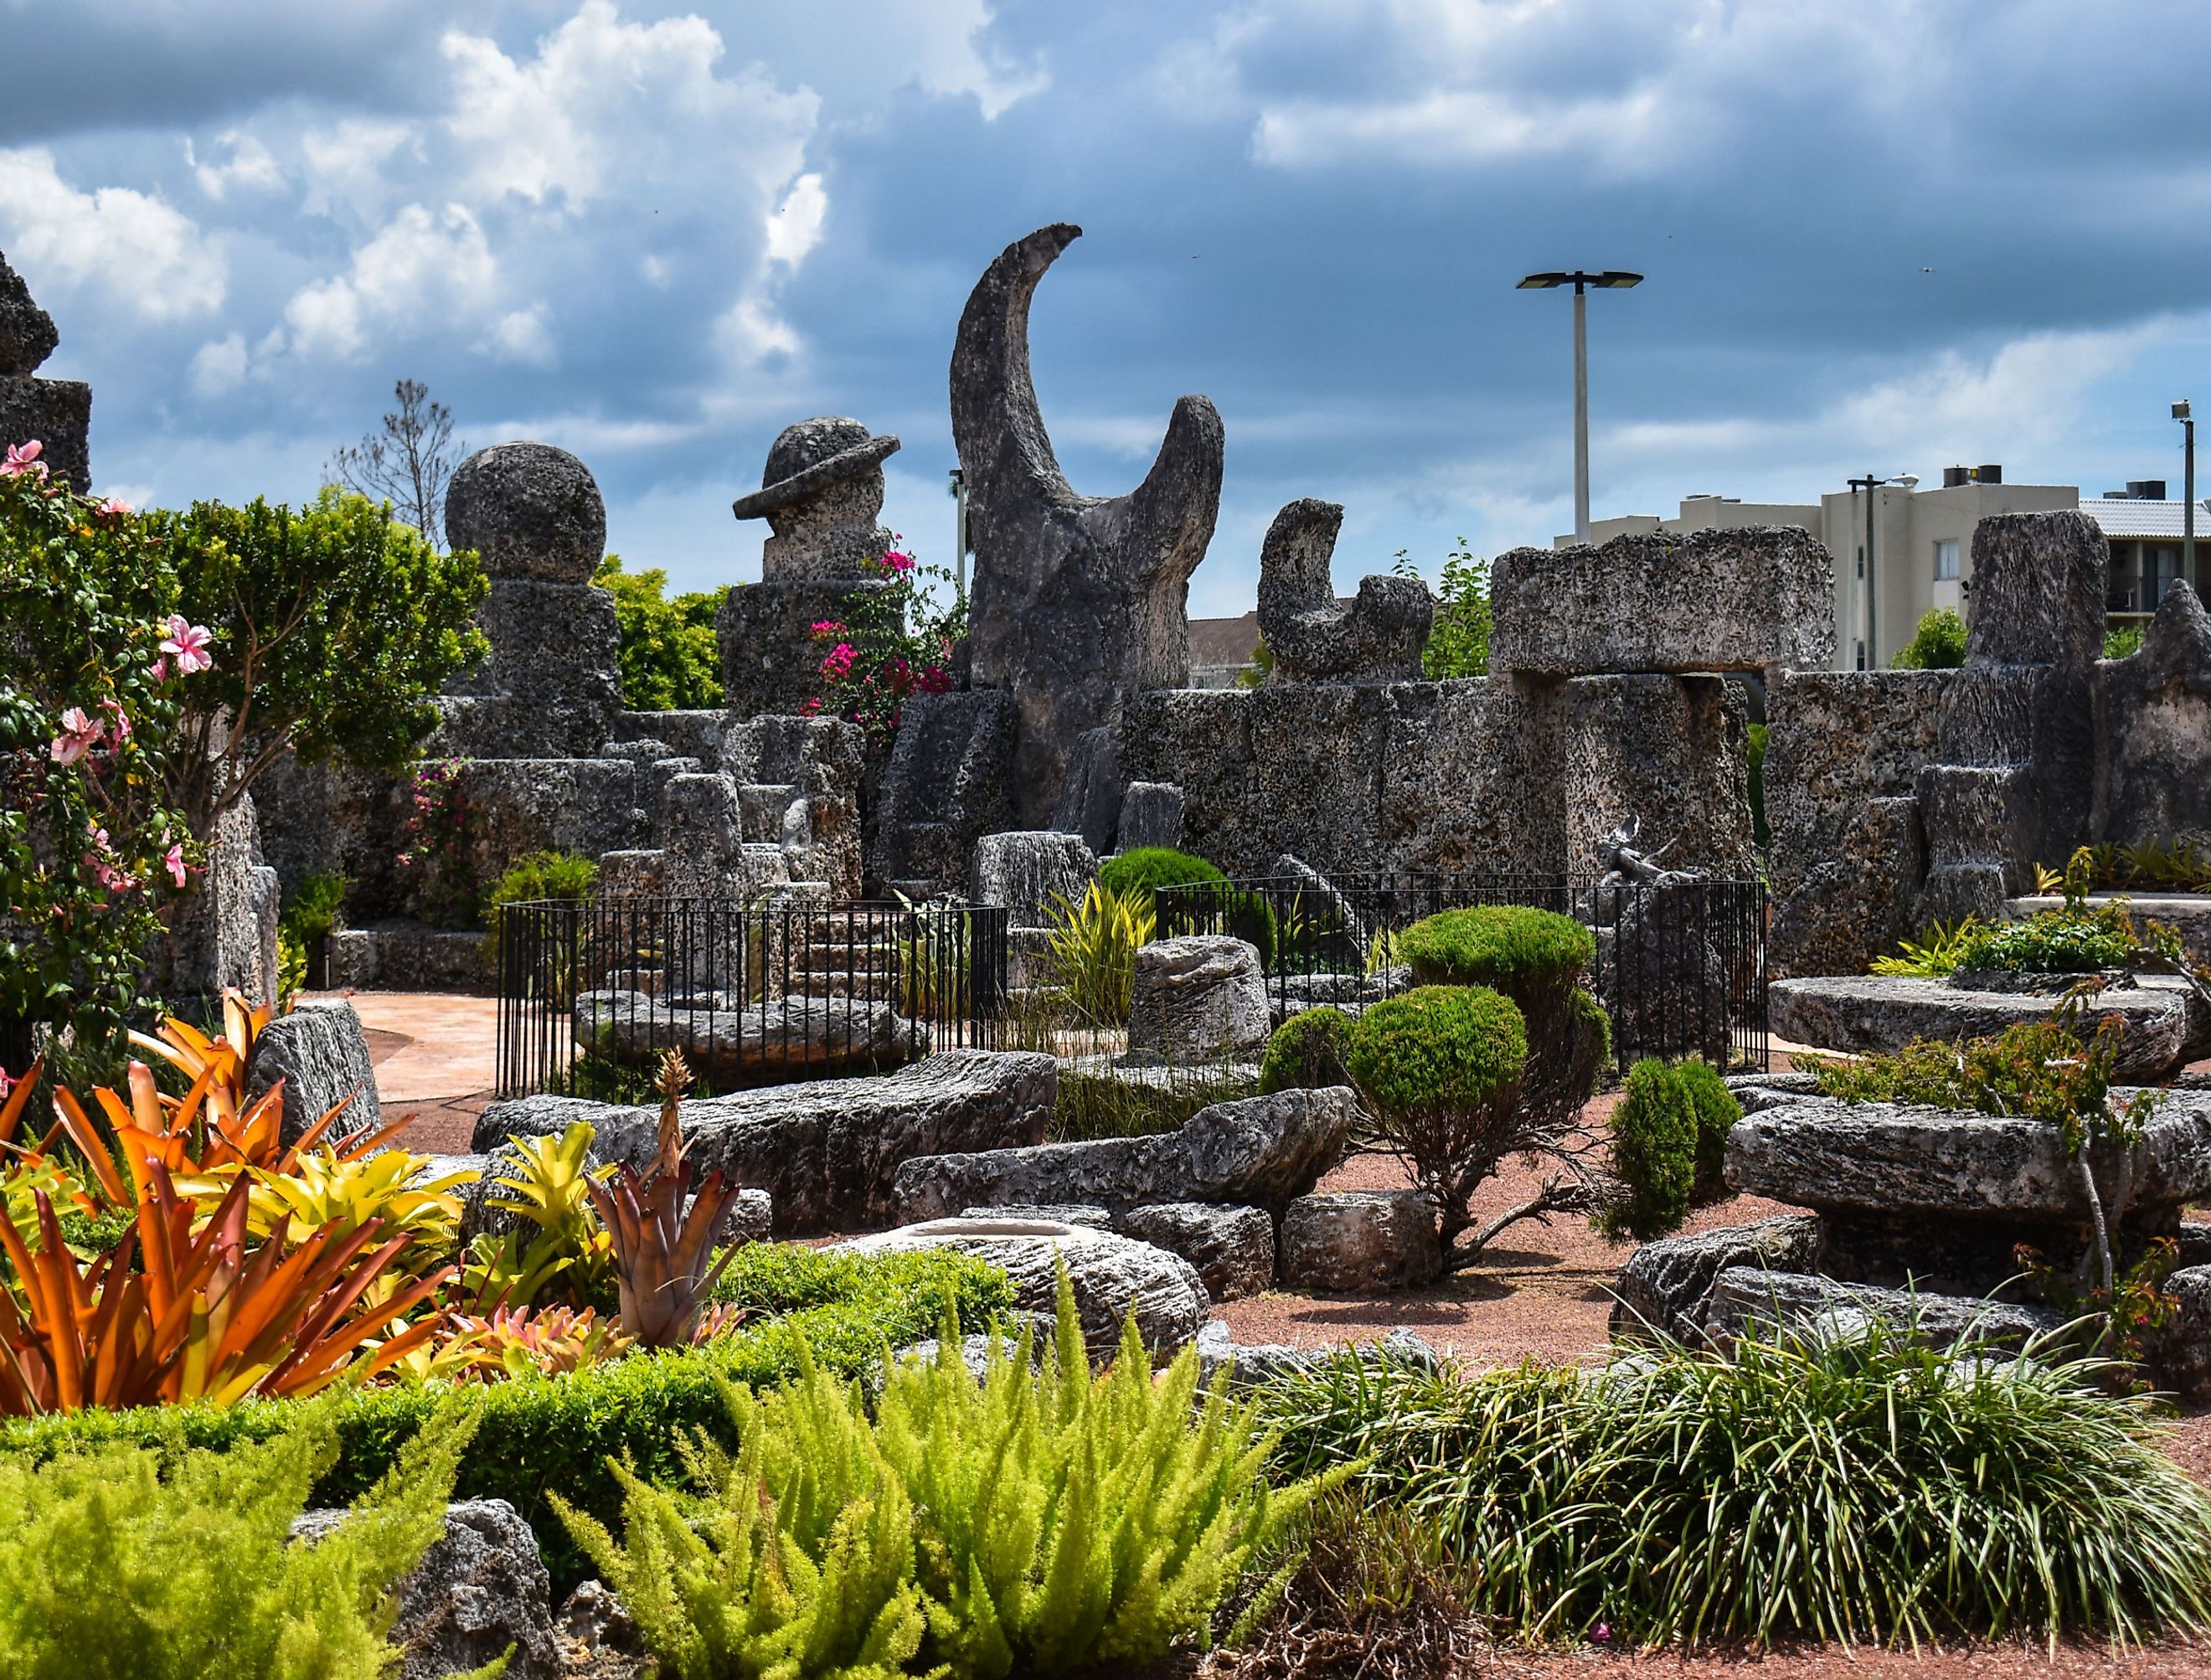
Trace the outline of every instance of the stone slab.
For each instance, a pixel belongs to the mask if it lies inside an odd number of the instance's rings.
[[[2011,1351],[2063,1327],[2065,1315],[2050,1309],[1991,1301],[1976,1297],[1890,1289],[1795,1272],[1736,1267],[1722,1271],[1713,1284],[1704,1325],[1708,1337],[1723,1343],[1753,1325],[1795,1325],[1836,1339],[1862,1333],[1869,1321],[1878,1320],[1893,1331],[1915,1330],[1919,1340],[1939,1348],[1968,1344]]]

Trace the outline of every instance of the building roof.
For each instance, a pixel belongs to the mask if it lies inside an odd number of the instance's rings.
[[[1257,609],[1236,618],[1192,618],[1188,624],[1190,658],[1192,669],[1221,669],[1241,666],[1250,663],[1260,636]]]
[[[2183,536],[2184,501],[2178,500],[2157,500],[2081,497],[2079,510],[2096,522],[2107,537],[2179,540]],[[2211,497],[2198,503],[2196,522],[2199,532],[2211,538]]]

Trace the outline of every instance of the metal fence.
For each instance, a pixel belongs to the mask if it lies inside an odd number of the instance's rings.
[[[1711,880],[1613,886],[1587,876],[1431,872],[1383,872],[1318,877],[1271,876],[1161,889],[1155,895],[1158,938],[1194,932],[1233,932],[1261,948],[1276,1018],[1318,1004],[1359,1005],[1408,988],[1414,982],[1395,947],[1395,937],[1415,921],[1442,911],[1484,905],[1527,906],[1570,916],[1592,930],[1596,955],[1588,983],[1610,1016],[1615,1058],[1621,1073],[1639,1056],[1699,1054],[1723,1068],[1768,1069],[1766,896],[1757,880]]]
[[[499,985],[496,1082],[501,1096],[550,1091],[610,1100],[644,1101],[661,1051],[681,1049],[706,1092],[893,1068],[938,1050],[998,1046],[1007,1010],[1007,911],[1002,907],[774,901],[750,906],[709,900],[617,896],[590,901],[549,901],[505,906],[498,913]]]

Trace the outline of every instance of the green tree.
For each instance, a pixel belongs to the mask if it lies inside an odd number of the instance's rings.
[[[627,574],[619,555],[608,555],[592,580],[615,597],[620,638],[619,660],[624,706],[636,711],[711,709],[724,703],[715,622],[727,588],[665,597],[666,573],[659,567]]]
[[[1474,555],[1463,537],[1445,558],[1436,591],[1438,603],[1428,640],[1422,652],[1423,675],[1431,681],[1486,676],[1488,673],[1489,642],[1493,621],[1490,597],[1490,567],[1488,560]],[[1420,578],[1419,570],[1404,550],[1397,552],[1392,569],[1399,576]]]
[[[488,586],[473,554],[443,555],[383,506],[327,486],[313,503],[297,510],[257,499],[242,508],[203,501],[180,513],[150,513],[144,523],[173,559],[178,581],[172,609],[213,632],[214,670],[187,693],[185,727],[189,749],[171,761],[169,790],[196,835],[206,838],[217,821],[282,754],[396,773],[439,722],[433,700],[450,676],[483,657],[489,646],[473,620]]]
[[[1919,620],[1912,640],[1895,655],[1892,668],[1918,670],[1955,669],[1965,664],[1967,627],[1954,609],[1941,608],[1931,610]]]
[[[76,1053],[96,1064],[137,1003],[142,956],[157,930],[157,909],[185,884],[200,858],[184,819],[165,794],[184,716],[210,678],[196,649],[186,670],[160,646],[175,636],[160,612],[174,587],[171,556],[125,509],[73,494],[33,464],[0,472],[0,1034],[20,1034],[32,1022],[70,1022]],[[27,1050],[0,1038],[0,1073],[21,1073]]]

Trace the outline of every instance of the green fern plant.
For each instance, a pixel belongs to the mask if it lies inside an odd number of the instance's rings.
[[[1968,915],[1953,921],[1935,920],[1922,934],[1919,941],[1899,940],[1898,953],[1875,958],[1869,971],[1878,976],[1946,978],[1958,967],[1971,942],[1987,931],[1978,917]]]
[[[158,1448],[106,1441],[41,1461],[15,1453],[0,1462],[0,1671],[17,1680],[191,1680],[218,1674],[266,1680],[376,1680],[396,1671],[396,1655],[385,1641],[392,1610],[388,1596],[441,1533],[457,1460],[475,1427],[473,1415],[446,1408],[402,1448],[394,1466],[336,1529],[310,1545],[292,1543],[289,1525],[338,1455],[333,1409],[325,1404],[306,1410],[294,1429],[225,1451],[185,1450],[181,1421]],[[503,1672],[504,1658],[477,1671],[479,1680]]]
[[[766,1396],[725,1389],[740,1449],[732,1456],[701,1438],[687,1454],[703,1498],[690,1504],[627,1475],[624,1540],[554,1499],[577,1540],[633,1613],[669,1680],[767,1675],[875,1679],[924,1665],[959,1677],[1057,1673],[1093,1664],[1134,1671],[1185,1641],[1205,1641],[1215,1610],[1248,1568],[1278,1548],[1289,1525],[1330,1477],[1270,1489],[1261,1470],[1272,1448],[1251,1406],[1232,1407],[1220,1382],[1198,1403],[1196,1351],[1187,1349],[1159,1379],[1131,1319],[1112,1372],[1092,1377],[1069,1280],[1062,1268],[1054,1354],[1036,1369],[1027,1335],[1011,1353],[994,1337],[979,1379],[964,1363],[955,1328],[948,1324],[935,1361],[892,1368],[871,1422],[857,1387],[839,1384],[804,1357],[797,1380]]]

